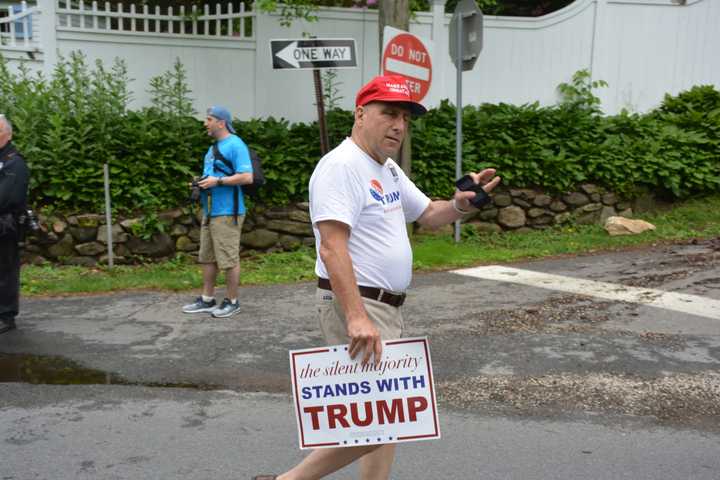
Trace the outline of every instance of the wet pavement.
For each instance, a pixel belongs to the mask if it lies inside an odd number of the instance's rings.
[[[416,275],[405,309],[407,336],[429,336],[441,412],[443,440],[403,446],[394,478],[442,478],[449,469],[463,474],[457,478],[720,478],[720,311],[703,317],[632,302],[621,302],[552,290],[552,285],[530,286],[441,272]],[[135,292],[81,297],[23,299],[18,331],[0,336],[0,383],[0,400],[0,444],[11,460],[0,463],[0,479],[72,478],[245,478],[259,469],[291,464],[300,457],[289,398],[288,350],[315,346],[322,343],[316,323],[312,283],[241,288],[242,314],[224,319],[182,314],[179,309],[194,293]],[[713,301],[720,300],[720,242],[716,240],[515,264],[514,268],[635,287],[682,293]],[[72,445],[76,454],[56,456],[66,443]],[[151,450],[143,454],[133,449],[142,446]]]

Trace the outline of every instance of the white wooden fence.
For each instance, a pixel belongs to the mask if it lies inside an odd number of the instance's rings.
[[[0,19],[0,44],[2,51],[13,50],[31,51],[38,47],[38,34],[36,30],[37,23],[32,21],[34,15],[39,14],[39,9],[36,7],[29,8],[25,1],[19,4],[6,7],[7,14]]]
[[[308,35],[356,39],[359,68],[338,70],[340,106],[352,109],[356,90],[378,72],[379,60],[377,12],[369,9],[321,8],[318,22],[296,21],[289,29],[279,25],[278,17],[244,10],[233,11],[232,6],[219,4],[200,11],[151,10],[130,5],[114,11],[106,4],[76,0],[37,0],[37,7],[22,6],[23,11],[1,20],[3,44],[0,51],[14,68],[22,61],[32,68],[50,74],[59,56],[80,49],[91,63],[98,59],[108,64],[117,56],[126,60],[133,93],[133,108],[148,104],[149,79],[169,70],[177,57],[186,68],[196,110],[201,113],[211,104],[225,104],[238,119],[273,116],[304,122],[316,118],[311,71],[273,71],[269,45],[271,39],[298,38]],[[576,70],[589,69],[594,79],[605,79],[610,86],[597,92],[607,113],[615,113],[624,108],[642,112],[657,106],[665,93],[674,94],[698,84],[712,84],[720,89],[720,56],[716,51],[720,41],[720,0],[577,0],[565,8],[540,18],[485,17],[484,49],[474,70],[464,73],[464,105],[498,101],[517,104],[538,101],[545,106],[557,102],[557,84],[569,81]],[[433,0],[432,11],[417,13],[410,27],[411,32],[433,40],[432,86],[424,104],[435,107],[444,98],[455,99],[455,69],[447,53],[450,16],[443,13],[444,0]],[[18,30],[18,22],[29,22],[32,27]]]
[[[58,0],[56,11],[59,29],[66,31],[96,31],[133,34],[157,35],[175,37],[179,36],[230,37],[252,38],[252,29],[246,27],[246,21],[251,21],[254,14],[245,12],[245,5],[241,2],[236,13],[231,2],[224,6],[219,3],[215,5],[214,12],[210,12],[211,8],[206,4],[201,11],[195,4],[187,13],[184,4],[175,11],[171,5],[163,12],[158,5],[152,12],[148,5],[143,5],[139,11],[135,4],[130,4],[127,10],[123,4],[118,4],[114,11],[109,1],[103,4],[96,1],[87,4],[82,0],[75,2],[68,0]]]

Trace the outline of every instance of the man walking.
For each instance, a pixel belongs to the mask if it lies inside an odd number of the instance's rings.
[[[29,171],[24,159],[11,142],[13,133],[12,124],[4,115],[0,115],[0,335],[16,328],[15,319],[19,311],[20,267],[20,249],[19,244],[22,226],[18,222],[20,216],[25,214],[27,207],[27,193],[29,182]]]
[[[198,297],[195,302],[184,306],[182,310],[186,313],[202,313],[209,312],[215,318],[229,317],[239,312],[238,289],[240,267],[239,262],[240,239],[244,217],[246,210],[241,185],[251,184],[253,180],[253,172],[248,147],[236,134],[231,122],[231,116],[228,110],[219,106],[214,106],[208,109],[205,124],[208,133],[215,141],[206,154],[204,160],[203,177],[198,183],[202,191],[203,220],[201,227],[199,262],[202,266],[203,282],[202,296]],[[226,296],[219,306],[215,300],[214,291],[218,272],[221,268],[225,272],[226,284]]]
[[[379,363],[382,353],[382,341],[401,337],[403,332],[402,304],[411,279],[412,255],[406,224],[417,220],[423,226],[436,227],[452,222],[473,210],[470,201],[476,193],[457,190],[452,201],[432,201],[415,186],[394,161],[405,137],[411,115],[423,115],[427,110],[412,99],[405,79],[400,76],[382,76],[374,78],[357,93],[352,135],[319,161],[310,181],[310,212],[316,240],[318,287],[316,295],[320,326],[328,345],[348,343],[351,358],[361,355],[363,363],[373,360]],[[395,451],[394,444],[315,450],[294,468],[279,476],[257,476],[255,480],[319,479],[359,459],[361,480],[385,480],[389,478]],[[489,193],[500,181],[492,168],[470,176]]]

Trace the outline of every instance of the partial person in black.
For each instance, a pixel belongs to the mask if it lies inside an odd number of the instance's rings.
[[[26,213],[27,206],[27,193],[29,181],[29,171],[24,159],[11,142],[13,132],[11,123],[4,115],[0,115],[0,334],[16,328],[15,319],[19,311],[20,267],[20,248],[19,243],[22,233],[19,218]]]

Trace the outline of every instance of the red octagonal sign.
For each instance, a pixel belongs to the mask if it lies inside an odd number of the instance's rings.
[[[426,96],[430,88],[432,77],[432,67],[430,55],[425,46],[417,37],[408,33],[401,33],[392,38],[388,43],[384,51],[382,61],[383,74],[398,74],[406,77],[412,98],[419,102]]]

